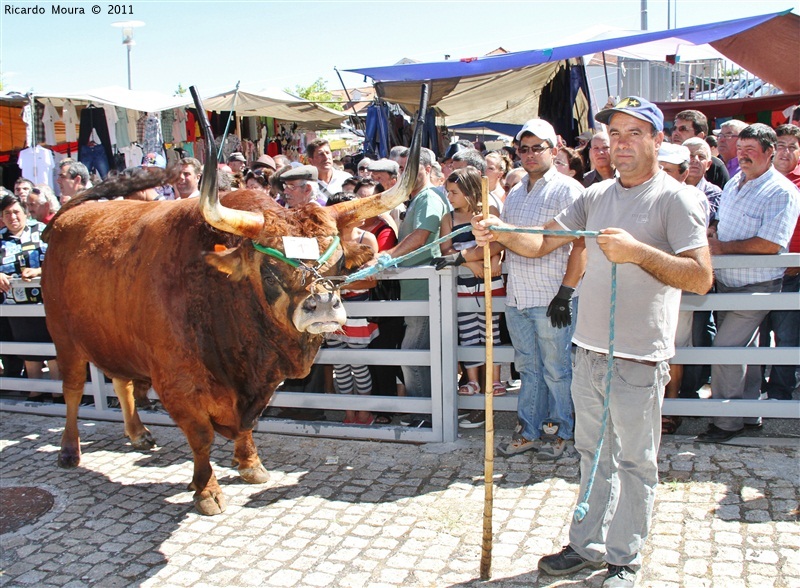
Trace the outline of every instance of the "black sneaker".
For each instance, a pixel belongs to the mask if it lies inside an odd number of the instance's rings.
[[[635,586],[636,578],[636,571],[627,566],[623,566],[609,565],[607,574],[602,586],[604,588],[632,588]]]
[[[432,423],[430,420],[422,418],[413,418],[407,426],[410,428],[432,428]]]
[[[459,420],[458,425],[461,428],[478,428],[483,426],[486,421],[485,411],[481,410],[472,410],[467,416],[467,417]]]
[[[595,570],[605,567],[605,562],[601,561],[594,561],[586,560],[574,551],[568,544],[560,552],[543,557],[539,560],[538,567],[539,570],[551,576],[557,576],[568,575],[583,569],[588,568]]]
[[[722,429],[713,424],[710,424],[706,432],[697,435],[694,440],[695,442],[704,443],[722,443],[730,440],[740,435],[744,432],[744,428],[739,429],[732,431]]]

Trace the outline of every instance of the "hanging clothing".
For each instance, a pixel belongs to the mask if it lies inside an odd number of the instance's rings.
[[[191,110],[186,110],[186,122],[185,120],[186,135],[184,141],[194,143],[197,137],[196,130],[196,118],[194,112]]]
[[[161,126],[164,143],[174,143],[173,136],[173,124],[175,121],[174,113],[172,109],[168,109],[161,112],[160,116],[161,118]]]
[[[140,145],[134,143],[129,145],[126,147],[120,147],[119,150],[125,157],[125,168],[133,167],[137,167],[142,164],[144,153]]]
[[[18,165],[22,172],[22,176],[30,180],[35,184],[45,183],[52,188],[54,184],[53,179],[53,171],[55,167],[55,158],[52,151],[44,147],[38,145],[32,148],[27,148],[19,152],[18,161]]]
[[[105,110],[91,105],[82,110],[80,116],[80,127],[78,139],[78,159],[91,170],[93,166],[104,180],[114,160]]]
[[[163,146],[164,142],[160,117],[155,113],[149,113],[146,118],[144,130],[144,137],[142,141],[142,147],[145,153],[156,153],[166,157]]]
[[[389,117],[388,108],[384,103],[373,103],[367,109],[367,116],[365,128],[365,133],[364,154],[378,158],[384,158],[388,157],[389,149],[389,138],[388,121]]]
[[[136,141],[142,145],[144,141],[145,130],[148,116],[148,112],[142,112],[138,118],[136,122]]]
[[[126,108],[116,107],[116,117],[117,117],[115,126],[116,144],[120,151],[125,148],[131,145],[129,134],[129,129],[128,112]]]
[[[79,120],[75,107],[68,99],[62,107],[62,120],[65,126],[66,142],[77,142],[78,134],[76,130],[76,124],[78,124]]]
[[[187,141],[187,129],[186,124],[187,118],[186,111],[180,107],[173,110],[174,120],[172,130],[172,143],[182,143]]]
[[[118,117],[116,111],[116,107],[108,104],[104,104],[103,109],[105,113],[111,146],[117,145],[116,130],[116,125],[118,121]]]
[[[42,117],[42,121],[44,128],[44,142],[48,145],[56,145],[55,124],[56,121],[61,120],[55,108],[49,98],[45,103]]]

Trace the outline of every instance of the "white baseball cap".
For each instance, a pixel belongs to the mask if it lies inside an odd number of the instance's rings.
[[[520,141],[522,137],[525,133],[530,133],[542,140],[548,140],[554,148],[558,143],[555,131],[551,124],[542,119],[531,119],[525,123],[520,131],[516,134],[516,140]]]
[[[663,142],[660,146],[657,157],[658,161],[679,165],[690,160],[690,152],[688,147],[681,145]]]

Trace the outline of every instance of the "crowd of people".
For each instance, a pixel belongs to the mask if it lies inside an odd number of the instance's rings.
[[[800,200],[800,123],[796,118],[776,127],[730,119],[711,132],[706,116],[695,110],[679,112],[668,135],[660,109],[642,98],[630,97],[596,114],[602,130],[581,134],[575,146],[567,146],[545,119],[528,120],[509,147],[487,152],[467,140],[453,143],[439,162],[431,150],[423,148],[409,201],[398,208],[346,229],[342,237],[396,258],[418,251],[400,266],[460,266],[456,289],[461,297],[484,296],[484,246],[489,244],[492,294],[505,297],[505,313],[492,316],[492,337],[510,342],[514,350],[513,374],[520,379],[516,429],[496,450],[506,457],[533,450],[537,460],[557,460],[574,445],[581,462],[581,494],[589,483],[598,436],[606,435],[586,516],[572,523],[568,547],[539,561],[539,568],[549,575],[565,575],[581,569],[609,566],[605,586],[633,586],[647,532],[657,478],[656,459],[661,433],[675,433],[681,420],[661,415],[662,398],[697,397],[698,389],[710,383],[711,398],[753,398],[790,399],[799,386],[797,366],[777,365],[770,368],[742,365],[681,366],[672,361],[676,347],[707,346],[800,345],[800,310],[679,311],[681,292],[798,292],[800,269],[761,267],[711,270],[710,255],[800,252],[797,222]],[[410,150],[395,146],[388,158],[376,159],[360,154],[335,161],[328,141],[319,138],[306,146],[306,164],[265,155],[248,165],[243,153],[233,152],[217,173],[220,194],[239,189],[266,191],[286,209],[325,205],[366,197],[394,187],[405,168]],[[38,289],[11,287],[14,276],[28,281],[38,276],[48,247],[39,236],[62,204],[93,185],[85,164],[69,159],[61,162],[57,180],[61,195],[21,177],[0,199],[0,289],[5,303],[40,303]],[[431,367],[336,364],[328,372],[319,365],[305,381],[286,382],[288,388],[346,393],[431,397]],[[430,349],[429,316],[350,318],[342,330],[325,338],[328,348]],[[372,278],[350,284],[342,291],[344,300],[428,300],[426,280],[381,280]],[[196,158],[183,158],[174,183],[133,193],[134,200],[165,200],[198,197],[202,166]],[[508,394],[498,366],[466,361],[461,366],[457,395]],[[55,357],[2,357],[6,376],[59,377]],[[723,442],[761,424],[758,418],[716,417],[696,442]],[[42,317],[3,317],[4,340],[48,341]],[[462,346],[484,345],[487,335],[482,313],[470,311],[458,315],[458,342]],[[610,264],[618,264],[613,371],[609,394],[605,382],[609,350]],[[345,412],[344,423],[355,425],[389,424],[395,416],[356,409]],[[147,154],[141,165],[120,173],[133,177],[167,165],[162,155]],[[459,425],[474,428],[486,422],[483,411],[464,411]],[[412,415],[399,421],[409,427],[431,427],[430,415]],[[540,227],[557,233],[496,232],[497,227]],[[487,177],[489,210],[481,209],[482,176]],[[321,419],[320,411],[294,410],[290,416]],[[433,247],[433,241],[464,227],[472,228]],[[492,369],[492,390],[483,390],[484,369]],[[597,238],[579,236],[578,231],[599,231]],[[608,404],[608,427],[602,424],[604,402]]]

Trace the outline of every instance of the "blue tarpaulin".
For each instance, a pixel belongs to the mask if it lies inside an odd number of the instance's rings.
[[[618,48],[672,38],[677,39],[674,53],[678,53],[678,46],[681,42],[698,45],[712,43],[732,36],[791,12],[785,11],[759,16],[655,32],[643,32],[639,34],[556,47],[450,61],[406,64],[378,67],[351,69],[345,71],[366,75],[376,82],[405,82],[464,77],[489,74],[588,55]]]

